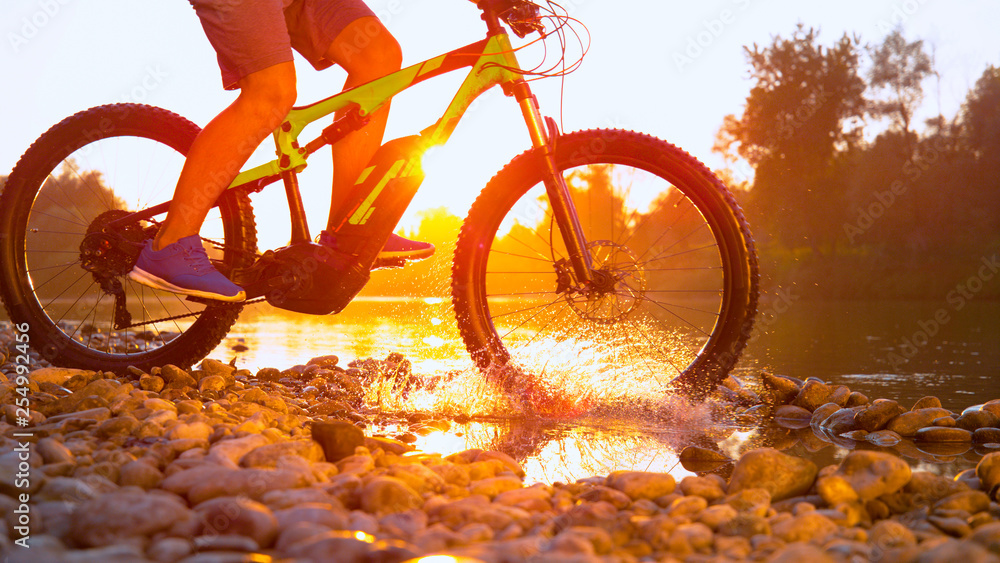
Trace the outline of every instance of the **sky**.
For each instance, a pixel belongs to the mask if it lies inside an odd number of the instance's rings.
[[[775,34],[789,36],[798,22],[821,29],[819,41],[829,46],[845,32],[858,34],[864,43],[877,44],[897,25],[908,40],[923,39],[933,51],[940,80],[926,83],[924,117],[955,114],[970,88],[989,64],[1000,65],[1000,3],[993,0],[842,0],[838,2],[806,2],[799,0],[711,0],[695,2],[620,0],[566,0],[561,3],[590,30],[591,46],[581,69],[566,79],[563,98],[558,78],[533,83],[544,114],[563,117],[564,130],[614,126],[646,132],[679,145],[715,168],[724,163],[710,148],[726,114],[739,114],[751,85],[743,45],[768,45]],[[183,0],[140,2],[125,0],[5,0],[0,7],[0,63],[5,85],[0,91],[0,175],[7,174],[31,142],[60,119],[92,106],[123,101],[147,103],[167,108],[203,125],[236,97],[222,89],[216,58],[191,7]],[[419,210],[443,205],[462,217],[486,180],[530,143],[516,104],[494,89],[469,111],[448,145],[425,159],[427,178],[402,223],[413,226]],[[465,0],[369,0],[369,4],[402,45],[406,66],[483,38],[485,29],[473,4]],[[436,121],[463,77],[455,73],[408,91],[394,101],[387,139],[412,134]],[[327,158],[317,153],[300,179],[315,234],[325,220],[331,170]],[[299,104],[309,103],[338,92],[346,75],[338,67],[319,72],[297,57]],[[278,187],[253,197],[259,215],[281,207],[283,194]],[[518,54],[523,67],[538,61],[540,50],[533,48]],[[274,149],[265,149],[252,162],[267,161]],[[275,231],[273,247],[288,234]],[[274,215],[270,224],[283,223],[283,215]]]

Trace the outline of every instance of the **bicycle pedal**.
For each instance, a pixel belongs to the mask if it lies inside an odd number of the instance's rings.
[[[407,260],[404,258],[393,258],[389,259],[376,259],[369,270],[384,269],[390,269],[395,268],[397,269],[405,267]]]
[[[236,302],[236,303],[201,297],[190,295],[184,297],[188,301],[201,304],[208,306],[217,305],[223,305],[221,306],[239,304],[242,302]]]

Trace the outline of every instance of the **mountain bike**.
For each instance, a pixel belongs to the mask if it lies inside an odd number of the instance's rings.
[[[12,322],[28,324],[31,346],[53,364],[119,372],[168,364],[187,368],[207,355],[224,339],[245,305],[263,300],[276,307],[308,314],[337,313],[351,301],[378,266],[377,255],[422,181],[421,154],[447,141],[472,101],[495,85],[516,101],[533,145],[500,170],[479,194],[460,229],[453,258],[451,293],[459,331],[474,364],[509,390],[525,390],[557,372],[574,376],[585,365],[595,379],[617,377],[701,393],[713,388],[734,366],[751,332],[758,299],[758,263],[750,230],[732,194],[706,166],[670,143],[633,131],[598,129],[562,133],[553,118],[543,117],[530,87],[531,79],[567,73],[565,42],[567,26],[576,21],[553,2],[539,4],[526,0],[477,0],[488,33],[484,39],[292,111],[273,133],[277,159],[241,172],[216,202],[200,234],[214,266],[247,290],[248,302],[233,304],[180,296],[139,285],[127,277],[144,242],[157,233],[187,152],[200,128],[165,109],[135,104],[105,105],[77,113],[47,130],[21,157],[0,194],[0,295]],[[365,125],[367,117],[408,87],[466,67],[469,72],[443,115],[418,134],[386,142],[357,181],[356,198],[343,215],[334,246],[312,243],[297,182],[311,154]],[[289,203],[291,239],[283,248],[259,252],[250,195],[281,180]],[[520,67],[507,29],[519,36],[560,37],[563,58],[546,72]],[[310,142],[302,140],[306,128],[339,112]]]

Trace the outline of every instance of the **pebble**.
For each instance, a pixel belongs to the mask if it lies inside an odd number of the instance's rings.
[[[361,489],[361,508],[366,512],[379,516],[392,513],[406,511],[419,506],[423,503],[422,497],[402,480],[387,476],[379,476],[372,479]]]
[[[974,431],[972,439],[974,443],[981,444],[1000,444],[1000,428],[992,427],[986,427],[984,428],[979,428]]]
[[[922,428],[916,431],[914,435],[914,439],[919,442],[971,442],[973,437],[972,432],[963,428],[953,427],[936,426]]]
[[[915,435],[918,430],[931,425],[935,419],[942,417],[950,416],[952,414],[945,409],[932,407],[909,411],[894,418],[887,424],[886,429],[893,431],[905,437],[911,437]]]
[[[857,413],[855,417],[855,422],[859,428],[872,433],[883,429],[889,421],[900,415],[905,411],[896,401],[888,399],[877,399],[865,409]]]
[[[631,471],[617,471],[608,475],[606,479],[606,486],[621,491],[634,500],[643,499],[655,499],[672,493],[676,487],[676,482],[672,475],[659,473]]]
[[[818,469],[812,461],[788,455],[771,448],[761,448],[745,453],[736,464],[729,482],[727,493],[732,494],[748,488],[762,488],[770,494],[772,500],[776,501],[804,494],[812,485],[816,477]]]
[[[235,535],[244,536],[254,541],[256,545],[265,548],[270,547],[276,538],[278,531],[278,522],[271,510],[263,504],[241,496],[237,497],[217,497],[199,504],[193,508],[197,516],[196,534],[202,536]]]
[[[327,422],[314,422],[311,426],[312,436],[320,445],[327,461],[336,462],[354,454],[356,448],[364,444],[364,434],[362,430],[352,423],[344,421],[331,421]]]
[[[148,493],[138,490],[125,489],[106,493],[80,503],[73,514],[73,519],[66,538],[72,544],[87,547],[98,547],[126,543],[132,538],[142,538],[168,531],[175,525],[189,519],[191,512],[182,498],[166,493]]]

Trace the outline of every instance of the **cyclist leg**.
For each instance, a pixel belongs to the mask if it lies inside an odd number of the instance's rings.
[[[350,88],[399,70],[402,62],[402,53],[396,40],[377,18],[367,17],[353,21],[334,41],[327,52],[328,56],[347,70],[348,76],[344,89]],[[335,173],[333,180],[331,208],[328,229],[334,228],[342,215],[347,201],[354,189],[355,181],[381,145],[388,117],[389,104],[372,114],[368,124],[363,128],[350,134],[332,148]],[[378,256],[382,260],[405,259],[421,259],[431,256],[435,250],[433,244],[409,240],[392,233]]]
[[[293,46],[319,70],[337,63],[349,73],[343,89],[351,88],[401,69],[402,55],[398,42],[361,0],[328,0],[320,1],[298,0],[286,11]],[[334,170],[330,213],[327,229],[320,236],[321,244],[330,240],[328,234],[338,225],[352,194],[356,180],[382,142],[389,111],[388,105],[373,114],[365,127],[350,134],[332,147]],[[427,243],[407,240],[392,234],[378,257],[385,259],[417,259],[429,257],[434,251],[434,246]]]
[[[206,125],[194,141],[181,172],[168,214],[155,239],[144,248],[130,277],[146,285],[173,292],[230,301],[241,301],[245,295],[241,288],[227,280],[208,261],[197,235],[206,216],[220,194],[229,185],[260,142],[279,124],[294,104],[296,93],[290,41],[283,16],[281,0],[254,0],[238,7],[229,2],[198,0],[193,3],[208,37],[217,51],[225,88],[241,90],[237,99]]]

